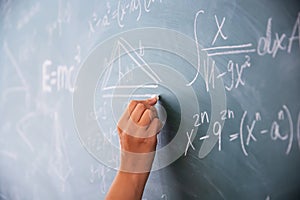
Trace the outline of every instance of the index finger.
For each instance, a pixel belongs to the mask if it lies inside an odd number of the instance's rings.
[[[144,100],[131,100],[128,107],[129,112],[130,116],[137,105],[139,103],[140,103],[144,104],[147,109],[148,109],[152,106],[153,106],[157,103],[158,97],[159,96],[157,96]]]

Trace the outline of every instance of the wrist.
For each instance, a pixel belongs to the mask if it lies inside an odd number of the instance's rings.
[[[150,173],[150,172],[137,173],[133,173],[129,172],[118,171],[118,172],[117,176],[121,179],[125,181],[129,185],[131,185],[134,189],[135,187],[136,192],[144,191],[143,190],[144,188]]]
[[[121,152],[121,156],[120,171],[125,172],[127,172],[133,174],[141,174],[146,173],[151,171],[151,170],[155,155],[155,152],[143,153],[135,153],[122,150]]]

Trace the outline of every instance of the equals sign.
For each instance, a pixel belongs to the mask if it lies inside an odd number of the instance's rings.
[[[230,137],[230,141],[232,141],[238,138],[239,134],[240,133],[234,133],[236,134],[231,134]]]

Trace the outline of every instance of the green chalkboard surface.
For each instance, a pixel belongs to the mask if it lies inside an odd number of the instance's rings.
[[[221,199],[255,199],[262,200],[285,199],[300,199],[300,3],[296,0],[263,0],[243,1],[239,0],[187,1],[169,0],[67,1],[34,0],[24,1],[1,0],[0,5],[0,200],[38,199],[104,199],[119,166],[119,143],[116,124],[130,99],[143,99],[159,94],[160,100],[156,106],[164,125],[159,135],[159,141],[153,166],[142,200]]]

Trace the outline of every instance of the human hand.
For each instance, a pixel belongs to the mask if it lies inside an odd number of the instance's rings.
[[[133,100],[129,104],[126,110],[119,121],[118,126],[118,131],[120,140],[121,148],[121,166],[120,170],[130,172],[146,172],[150,171],[154,157],[157,143],[157,135],[162,127],[162,123],[158,118],[157,112],[154,106],[157,102],[157,98],[155,97],[146,100],[140,101]]]

